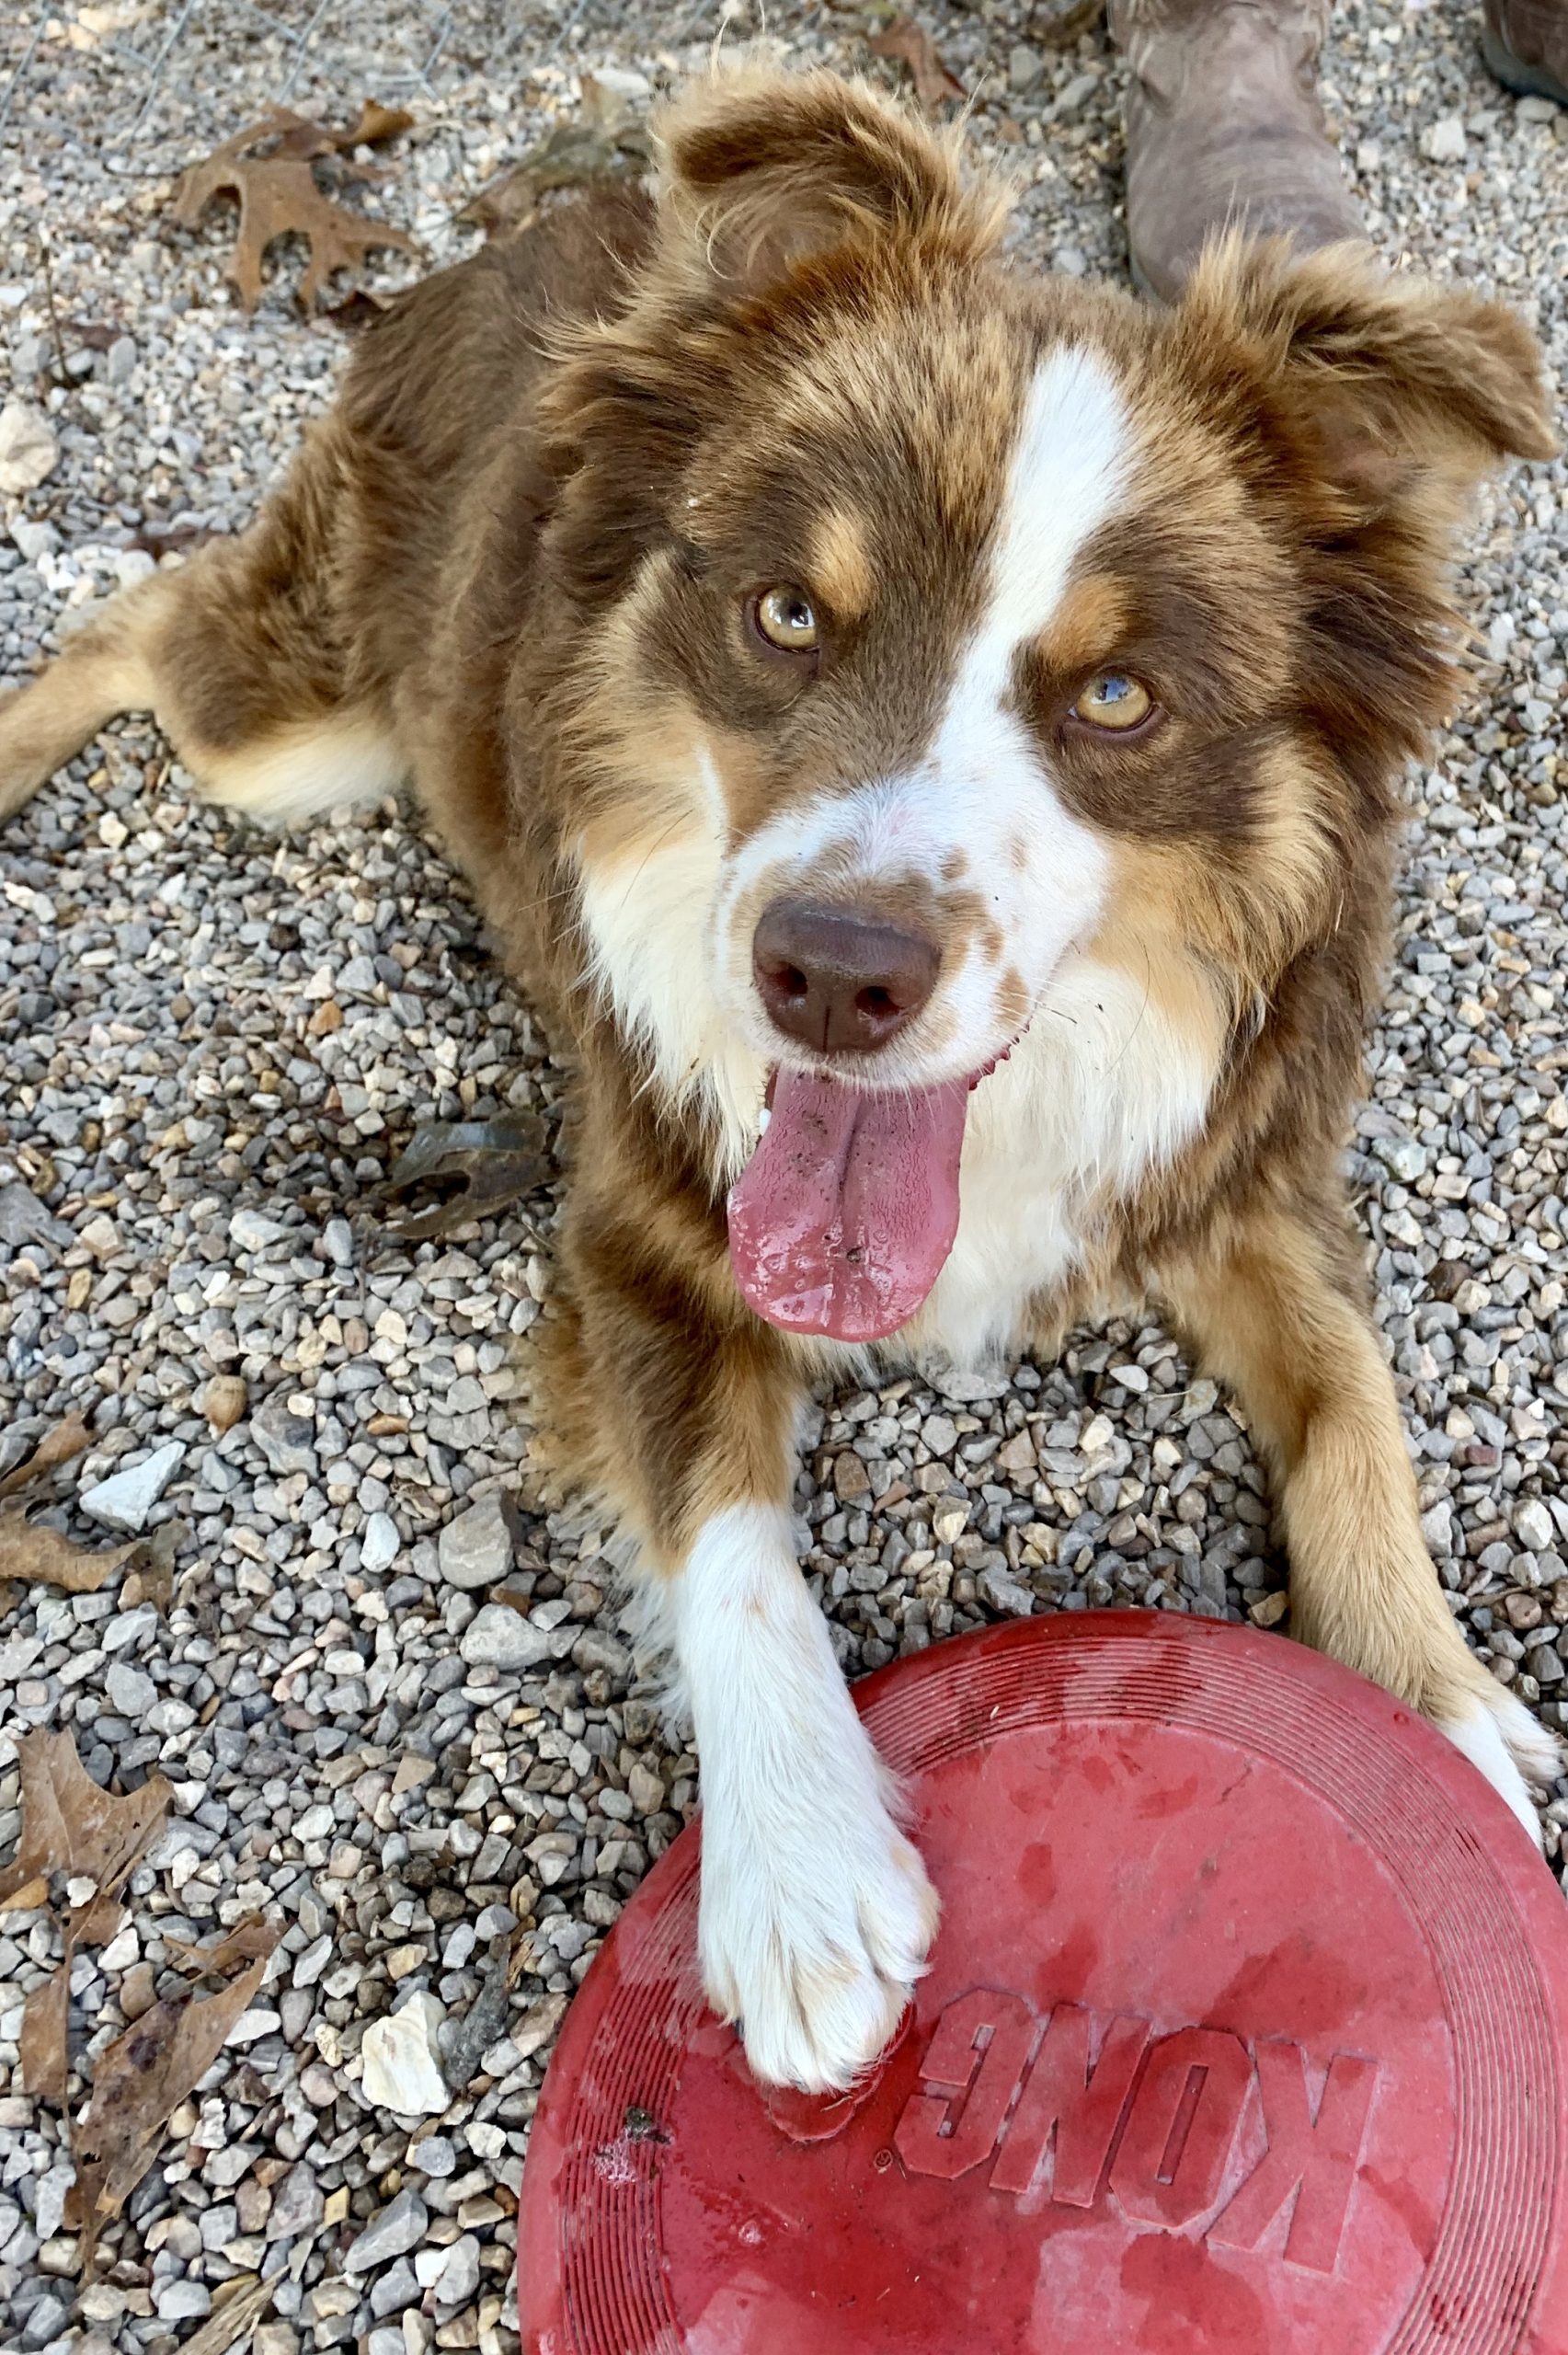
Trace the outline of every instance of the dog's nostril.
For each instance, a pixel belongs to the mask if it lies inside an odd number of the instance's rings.
[[[936,942],[855,909],[779,899],[764,909],[753,936],[752,961],[756,982],[771,1017],[780,1029],[817,1052],[864,1051],[880,1048],[921,1012],[934,986],[942,954]]]

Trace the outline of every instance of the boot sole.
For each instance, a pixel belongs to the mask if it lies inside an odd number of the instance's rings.
[[[1495,79],[1516,96],[1541,96],[1568,108],[1568,86],[1542,68],[1528,65],[1514,56],[1488,24],[1482,28],[1481,45],[1485,64]]]

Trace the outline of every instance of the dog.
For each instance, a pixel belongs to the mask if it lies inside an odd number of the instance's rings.
[[[850,2084],[893,2031],[933,1936],[938,1906],[798,1568],[791,1516],[797,1423],[813,1384],[906,1364],[1053,1350],[1070,1323],[1108,1302],[1152,1302],[1238,1399],[1272,1467],[1289,1557],[1292,1629],[1434,1718],[1533,1830],[1528,1786],[1557,1773],[1552,1740],[1466,1648],[1427,1557],[1393,1384],[1369,1316],[1339,1164],[1387,936],[1402,764],[1425,745],[1457,690],[1451,542],[1483,475],[1553,447],[1536,345],[1505,308],[1382,271],[1361,251],[1220,241],[1172,310],[1008,266],[1005,197],[942,134],[854,83],[743,70],[700,86],[665,113],[655,192],[604,186],[406,293],[359,341],[338,401],[251,529],[129,591],[0,710],[0,815],[13,810],[118,712],[150,708],[208,797],[274,824],[407,787],[466,873],[500,953],[576,1063],[573,1164],[539,1380],[555,1457],[630,1533],[692,1710],[704,1787],[701,1966],[760,2078],[819,2091]]]

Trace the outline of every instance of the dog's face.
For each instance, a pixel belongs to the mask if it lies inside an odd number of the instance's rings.
[[[1440,545],[1468,484],[1501,449],[1547,446],[1529,342],[1505,313],[1381,283],[1366,266],[1230,249],[1168,316],[1079,286],[1030,282],[996,264],[994,205],[960,189],[949,149],[842,83],[815,78],[708,95],[674,121],[662,241],[626,319],[593,339],[557,387],[555,419],[575,466],[554,530],[554,560],[584,610],[588,720],[599,776],[578,844],[586,924],[601,980],[672,1092],[699,1083],[720,1112],[732,1161],[752,1143],[764,1089],[774,1119],[731,1203],[736,1264],[750,1298],[775,1321],[857,1339],[889,1330],[919,1306],[952,1239],[966,1097],[1032,1024],[1067,1018],[1084,970],[1128,972],[1212,1049],[1333,923],[1359,835],[1383,818],[1391,769],[1433,724],[1449,684]]]

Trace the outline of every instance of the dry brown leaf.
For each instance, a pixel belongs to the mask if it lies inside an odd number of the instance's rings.
[[[117,2213],[155,2157],[158,2140],[171,2115],[212,2067],[231,2031],[260,1987],[280,1932],[273,1928],[252,1963],[212,1998],[163,1998],[154,2005],[96,2062],[91,2101],[72,2139],[76,2175],[74,2208],[83,2231],[82,2268],[86,2270],[99,2227]]]
[[[277,1945],[280,1932],[259,1915],[246,1919],[210,1947],[191,1944],[166,1935],[164,1941],[180,1968],[194,1970],[200,1977],[222,1973],[235,1962],[269,1955]]]
[[[0,1515],[0,1579],[52,1584],[70,1593],[96,1593],[137,1549],[139,1540],[109,1549],[84,1548],[46,1525],[28,1522],[20,1513]]]
[[[596,179],[640,177],[651,168],[654,152],[646,125],[628,114],[618,117],[612,108],[598,103],[597,86],[584,76],[588,119],[555,126],[515,164],[495,178],[457,216],[460,221],[480,226],[490,238],[523,228],[535,215],[544,196],[557,190],[580,186]]]
[[[92,1434],[80,1416],[74,1413],[47,1434],[31,1454],[0,1479],[0,1499],[10,1497],[44,1472],[49,1471],[82,1453],[92,1444]]]
[[[51,1978],[31,1991],[25,2002],[19,2043],[22,2085],[29,2095],[60,2105],[65,2101],[68,2077],[68,2008],[71,1952],[68,1945],[65,1959]]]
[[[278,2278],[235,2276],[231,2281],[219,2284],[213,2294],[213,2309],[200,2328],[181,2345],[180,2355],[225,2355],[235,2341],[256,2328],[271,2302]]]
[[[910,68],[920,104],[933,112],[946,101],[962,98],[966,94],[964,86],[940,56],[931,35],[911,18],[900,16],[881,33],[871,37],[868,45],[874,55],[904,63]]]
[[[305,237],[310,256],[297,294],[303,308],[310,309],[325,281],[339,268],[351,267],[378,247],[413,251],[413,239],[402,229],[353,213],[326,196],[314,177],[313,163],[325,155],[344,156],[356,146],[378,144],[409,127],[412,116],[367,101],[356,124],[339,132],[277,108],[184,173],[177,190],[172,216],[182,226],[194,228],[213,199],[227,193],[239,201],[239,228],[229,273],[247,311],[254,309],[261,294],[263,258],[275,238],[292,233]],[[366,166],[345,166],[361,178],[372,176]]]
[[[0,1911],[17,1902],[40,1877],[55,1873],[96,1882],[98,1894],[87,1906],[79,1909],[71,1926],[73,1935],[95,1939],[104,1935],[105,1907],[117,1900],[120,1889],[163,1825],[172,1797],[170,1786],[161,1776],[152,1776],[139,1791],[125,1797],[105,1792],[85,1773],[70,1733],[36,1730],[22,1736],[17,1745],[21,1783],[22,1829],[16,1857],[0,1876]]]
[[[483,1122],[426,1123],[417,1130],[375,1200],[387,1227],[410,1242],[447,1235],[516,1201],[549,1179],[551,1173],[544,1122],[535,1115],[504,1114]]]

